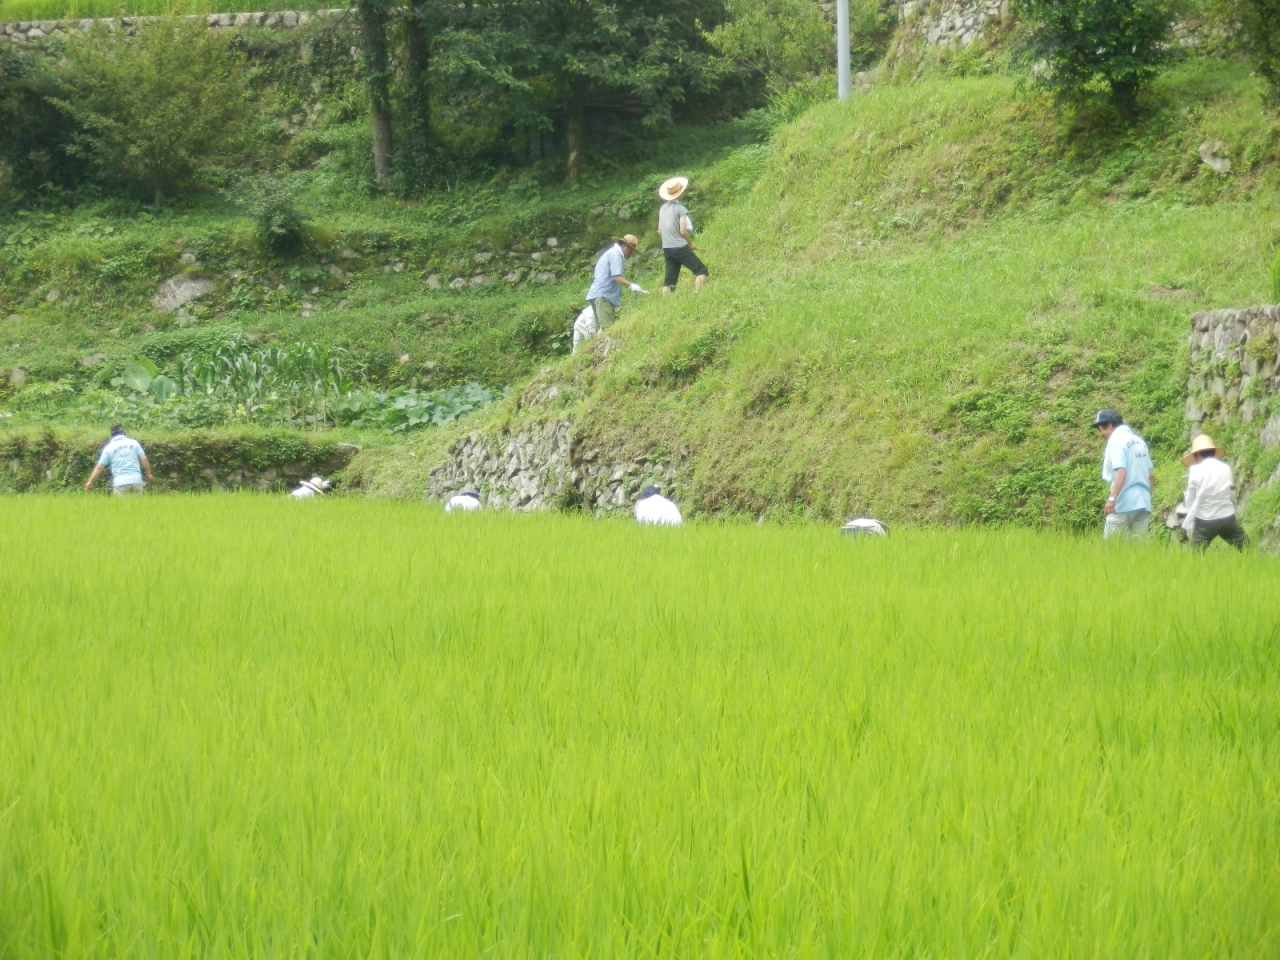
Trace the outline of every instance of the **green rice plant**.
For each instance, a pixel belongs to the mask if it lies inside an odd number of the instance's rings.
[[[1272,303],[1280,303],[1280,249],[1277,249],[1270,268],[1271,285]]]
[[[17,21],[110,18],[121,16],[153,16],[198,15],[227,12],[294,10],[308,10],[332,7],[332,3],[318,3],[312,0],[193,0],[74,0],[3,0],[0,4],[0,22]]]
[[[1271,558],[1216,549],[1207,555],[1026,532],[911,532],[853,543],[827,528],[697,524],[666,531],[570,516],[444,515],[436,504],[243,497],[0,497],[3,529],[39,531],[4,552],[0,571],[0,956],[267,957],[1274,957],[1280,942],[1280,644],[1280,595]]]

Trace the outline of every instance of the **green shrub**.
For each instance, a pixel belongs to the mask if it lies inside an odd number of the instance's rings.
[[[1280,249],[1278,249],[1271,265],[1271,281],[1272,299],[1273,303],[1280,304]]]
[[[1280,0],[1235,0],[1238,9],[1243,45],[1258,72],[1268,84],[1272,103],[1280,103]]]
[[[745,71],[762,77],[771,94],[830,70],[835,61],[834,34],[819,5],[809,0],[727,0],[728,21],[705,35],[721,56],[721,66],[733,71]],[[894,24],[894,17],[879,0],[850,0],[851,66],[856,71],[872,65],[883,55]]]
[[[257,240],[264,249],[278,256],[294,256],[302,252],[307,242],[307,217],[296,209],[292,194],[283,182],[273,177],[263,177],[248,184],[236,200],[255,221]]]
[[[90,160],[105,179],[158,204],[166,195],[199,186],[205,173],[221,164],[233,164],[246,153],[240,132],[249,105],[243,58],[229,48],[227,39],[198,20],[164,19],[140,25],[134,38],[123,38],[100,28],[72,38],[66,46],[60,94],[50,100],[79,126],[71,152]]]
[[[85,173],[85,162],[69,153],[75,127],[71,118],[57,109],[51,101],[59,89],[59,79],[49,60],[38,52],[15,49],[11,43],[0,46],[0,128],[5,132],[0,138],[0,165],[8,170],[10,187],[25,195],[47,187],[70,187],[76,185]]]
[[[1032,59],[1044,65],[1036,80],[1063,101],[1077,106],[1101,97],[1107,99],[1126,120],[1136,119],[1138,95],[1142,85],[1154,78],[1169,55],[1169,42],[1174,16],[1168,0],[1021,0],[1019,7],[1028,24],[1027,51]]]

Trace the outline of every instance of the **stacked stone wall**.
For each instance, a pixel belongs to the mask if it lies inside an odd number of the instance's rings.
[[[992,27],[1012,19],[1013,13],[1011,0],[944,0],[940,3],[929,0],[906,0],[898,4],[898,17],[901,28],[920,36],[929,46],[943,46],[957,44],[966,47],[988,34]]]
[[[885,7],[895,8],[902,29],[920,37],[928,44],[938,46],[956,43],[967,46],[982,37],[993,22],[1009,20],[1013,15],[1010,0],[885,0]],[[147,17],[122,17],[102,20],[80,19],[12,22],[0,23],[0,42],[41,45],[49,40],[63,39],[75,32],[88,31],[98,24],[130,36],[138,26],[157,18]],[[288,31],[318,20],[336,20],[350,12],[344,8],[311,11],[289,11],[224,13],[187,17],[192,20],[203,20],[212,29],[237,29],[260,28]],[[835,8],[832,0],[818,0],[825,14],[834,21]]]
[[[1266,417],[1280,391],[1280,360],[1277,347],[1280,342],[1280,306],[1260,306],[1255,308],[1211,311],[1193,316],[1189,344],[1190,371],[1186,416],[1195,428],[1207,421],[1222,421],[1236,417],[1248,426]],[[1269,441],[1266,446],[1280,445],[1280,413],[1269,418],[1263,432]]]
[[[429,499],[443,500],[470,486],[480,490],[485,507],[526,511],[549,508],[585,510],[596,515],[629,511],[644,486],[655,483],[669,496],[679,497],[679,476],[675,465],[647,455],[623,460],[596,446],[569,421],[558,420],[532,424],[513,430],[500,430],[492,434],[472,433],[453,443],[444,461],[429,472],[425,494]]]
[[[10,22],[0,24],[0,43],[7,42],[23,45],[41,45],[51,40],[61,40],[77,32],[87,32],[99,24],[113,32],[120,32],[127,36],[136,32],[138,26],[159,19],[154,17],[123,17],[102,20],[86,19]],[[325,9],[314,11],[290,11],[225,13],[183,17],[188,20],[205,22],[211,29],[238,29],[261,28],[276,30],[291,30],[319,20],[337,20],[349,12],[345,9]]]
[[[1189,437],[1204,432],[1225,448],[1234,472],[1246,527],[1256,534],[1260,545],[1270,552],[1280,551],[1280,319],[1280,304],[1243,309],[1230,309],[1197,313],[1191,322],[1186,410]]]

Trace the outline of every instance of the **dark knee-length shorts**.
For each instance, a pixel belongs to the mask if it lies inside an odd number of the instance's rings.
[[[665,272],[663,286],[673,288],[678,284],[681,266],[687,267],[695,276],[708,276],[708,269],[692,249],[687,246],[673,248],[664,248]]]

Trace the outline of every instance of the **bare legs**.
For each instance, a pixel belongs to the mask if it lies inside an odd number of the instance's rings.
[[[697,275],[694,280],[694,286],[695,292],[700,292],[703,288],[707,280],[707,275]],[[673,287],[663,286],[661,289],[661,296],[669,296],[673,291]]]

